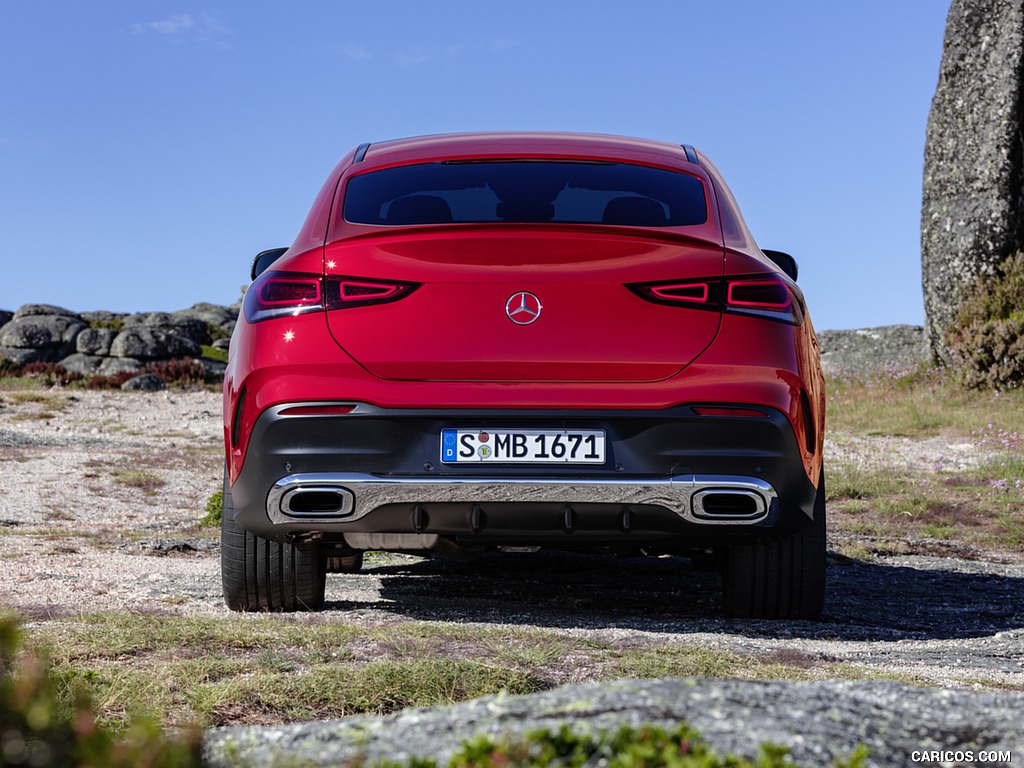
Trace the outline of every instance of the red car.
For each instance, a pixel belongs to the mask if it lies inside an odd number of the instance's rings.
[[[485,133],[432,136],[361,145],[343,158],[326,181],[293,245],[258,255],[231,348],[224,392],[225,473],[222,566],[225,599],[236,610],[317,610],[323,607],[327,570],[358,570],[365,550],[454,554],[518,547],[683,555],[719,562],[724,574],[724,611],[733,616],[812,618],[823,608],[826,545],[822,446],[825,405],[818,345],[790,256],[758,248],[721,176],[707,157],[689,145],[585,134]]]

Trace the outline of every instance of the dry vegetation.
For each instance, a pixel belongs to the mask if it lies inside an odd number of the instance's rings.
[[[828,423],[834,455],[827,469],[832,534],[852,536],[852,543],[837,542],[840,551],[857,556],[872,553],[945,548],[987,559],[1018,559],[1024,551],[1024,395],[1017,389],[1001,392],[964,390],[948,382],[937,368],[918,371],[888,372],[855,379],[834,378],[830,381]],[[898,442],[879,442],[864,438],[894,438]],[[915,448],[925,445],[932,449],[916,453]]]

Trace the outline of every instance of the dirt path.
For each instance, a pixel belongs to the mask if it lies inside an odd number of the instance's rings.
[[[620,642],[697,644],[754,655],[813,670],[840,662],[871,672],[883,671],[915,680],[956,687],[1024,687],[1024,563],[961,558],[912,555],[865,562],[831,557],[826,611],[819,622],[738,621],[722,618],[717,574],[693,570],[685,560],[599,557],[546,553],[493,556],[470,562],[388,558],[356,575],[330,575],[325,621],[383,624],[418,621],[545,627],[578,638]],[[220,595],[218,546],[213,532],[194,527],[220,480],[220,396],[209,392],[144,394],[75,392],[25,393],[2,391],[0,405],[0,604],[38,621],[87,611],[126,610],[229,617]],[[939,441],[875,445],[877,452],[913,466],[928,466],[930,451],[947,457],[970,453]],[[594,671],[568,657],[563,664],[564,683],[590,680]],[[834,450],[846,450],[852,439],[839,437]]]

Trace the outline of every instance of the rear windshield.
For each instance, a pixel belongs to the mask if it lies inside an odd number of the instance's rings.
[[[703,183],[694,176],[650,167],[622,164],[538,161],[492,161],[431,163],[396,167],[355,176],[348,182],[343,211],[345,220],[352,223],[395,226],[400,225],[473,222],[537,222],[607,224],[653,227],[672,227],[696,225],[706,222],[707,212]]]

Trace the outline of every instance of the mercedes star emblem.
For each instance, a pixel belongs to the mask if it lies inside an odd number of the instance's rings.
[[[527,325],[536,321],[540,316],[542,309],[541,301],[533,294],[524,290],[513,295],[508,299],[505,309],[507,316],[515,323],[519,325]]]

